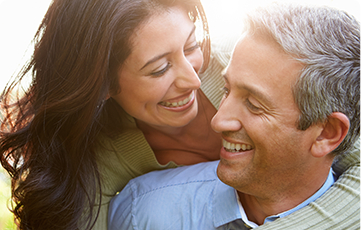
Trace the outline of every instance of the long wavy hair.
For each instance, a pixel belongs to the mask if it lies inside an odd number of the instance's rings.
[[[105,100],[109,92],[116,91],[117,71],[132,51],[131,36],[134,30],[157,11],[164,10],[173,6],[185,7],[194,23],[197,19],[202,22],[204,34],[202,48],[205,62],[203,70],[207,67],[210,50],[207,21],[200,0],[53,0],[34,38],[34,52],[32,58],[14,81],[9,84],[1,95],[0,157],[2,166],[7,170],[12,179],[12,189],[13,211],[20,229],[91,229],[95,222],[99,208],[94,208],[101,200],[100,178],[97,166],[95,148],[98,147],[97,138],[100,132],[113,133],[121,128],[121,122],[117,121],[116,105],[111,99]],[[21,95],[14,93],[28,73],[32,75],[32,81],[29,88]]]

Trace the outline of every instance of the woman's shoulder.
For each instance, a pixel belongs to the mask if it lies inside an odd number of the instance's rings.
[[[200,78],[202,82],[201,88],[204,93],[216,109],[218,110],[221,99],[223,96],[223,91],[220,90],[224,84],[224,81],[222,77],[222,72],[227,66],[231,57],[233,49],[239,37],[234,35],[230,36],[218,37],[211,40],[212,44],[211,53],[211,57],[210,62],[207,69],[204,73],[200,74]]]
[[[211,51],[213,57],[220,63],[225,67],[228,65],[231,56],[237,42],[238,41],[240,36],[237,34],[226,34],[228,35],[219,36],[212,38],[211,43],[212,44]]]
[[[103,191],[112,195],[119,191],[127,184],[129,180],[151,171],[177,167],[172,161],[166,165],[160,165],[156,159],[154,153],[149,145],[146,141],[142,132],[138,129],[129,129],[128,132],[123,132],[115,136],[111,137],[104,135],[99,135],[99,145],[96,151],[98,168],[100,173],[102,183]]]

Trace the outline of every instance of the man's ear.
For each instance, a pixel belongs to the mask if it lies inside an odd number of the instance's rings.
[[[316,139],[311,148],[311,152],[314,157],[322,157],[326,155],[336,149],[344,139],[349,130],[350,122],[348,118],[345,114],[339,112],[335,112],[330,115],[325,123],[321,133]]]

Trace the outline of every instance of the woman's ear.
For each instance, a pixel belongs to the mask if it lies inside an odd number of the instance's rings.
[[[330,115],[325,123],[321,133],[316,139],[311,148],[311,152],[314,157],[322,157],[326,155],[331,152],[339,146],[344,139],[349,130],[350,122],[348,118],[345,114],[339,112],[335,112]]]

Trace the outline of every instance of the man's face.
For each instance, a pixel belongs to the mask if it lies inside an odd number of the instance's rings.
[[[313,160],[309,151],[313,141],[318,135],[312,127],[304,131],[297,130],[297,123],[300,113],[298,108],[293,99],[292,89],[299,75],[303,65],[284,52],[277,44],[268,38],[255,35],[251,36],[247,35],[237,45],[231,61],[225,75],[225,94],[218,112],[212,120],[212,126],[215,131],[222,132],[224,146],[220,154],[221,159],[218,168],[218,176],[225,183],[242,192],[255,195],[267,194],[268,188],[275,188],[279,190],[285,189],[293,183],[297,183],[297,177],[310,167]]]

